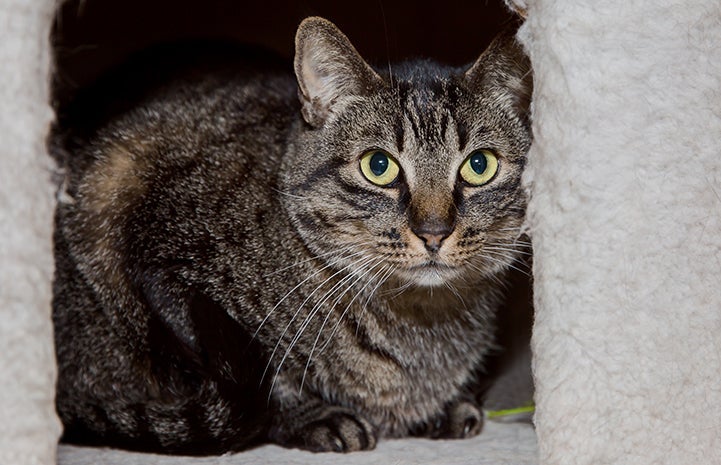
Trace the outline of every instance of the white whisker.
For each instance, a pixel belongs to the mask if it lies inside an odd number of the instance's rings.
[[[266,278],[277,274],[305,263],[336,254],[341,254],[345,252],[353,249],[357,247],[361,247],[373,243],[370,241],[355,244],[351,244],[339,250],[334,250],[320,254],[315,255],[309,258],[296,262],[291,265],[285,266],[263,276]],[[343,257],[339,257],[340,261]]]
[[[348,275],[332,287],[330,291],[327,291],[322,300],[315,305],[298,330],[286,350],[276,369],[271,386],[270,392],[272,392],[278,376],[286,359],[297,342],[312,318],[320,307],[335,291],[344,282],[352,275]],[[365,257],[345,266],[319,284],[301,304],[296,311],[281,335],[270,356],[268,363],[261,379],[264,378],[271,363],[283,338],[305,305],[314,294],[323,286],[339,274],[350,268],[355,268],[361,263],[370,261],[372,257]]]
[[[410,279],[406,278],[404,283],[397,287],[389,289],[383,290],[383,295],[388,296],[391,300],[401,295],[406,290],[414,285],[414,282]]]
[[[482,275],[491,280],[498,285],[502,286],[506,283],[497,275],[499,274],[495,274],[487,275],[488,271],[480,266],[476,265],[477,264],[468,263],[468,266]]]
[[[376,292],[385,282],[392,274],[398,266],[389,266],[386,272],[382,275],[380,279],[376,285],[371,291],[362,308],[358,318],[356,330],[356,337],[360,328],[361,321],[364,314],[370,301]]]
[[[299,200],[306,200],[306,201],[310,198],[302,196],[301,196],[294,194],[282,191],[282,190],[275,188],[271,188],[275,191],[280,194],[288,197],[291,198]]]
[[[377,257],[370,267],[362,273],[349,285],[343,291],[334,301],[326,315],[319,329],[310,351],[308,357],[301,381],[299,392],[302,391],[308,369],[310,365],[312,357],[322,332],[338,302],[342,299],[344,295],[366,276],[371,271],[382,263],[384,257]],[[342,321],[342,317],[348,310],[359,294],[358,293],[353,297],[344,310],[340,318]],[[330,341],[334,333],[334,331],[328,339]],[[361,269],[367,266],[366,264]]]
[[[355,275],[351,272],[334,285],[323,296],[320,300],[316,302],[304,320],[296,334],[292,340],[282,360],[284,360],[292,348],[297,342],[304,331],[312,319],[330,297],[347,282],[352,280]],[[363,268],[374,259],[371,257],[366,258],[353,264],[354,267]],[[360,263],[364,261],[366,263]]]
[[[266,315],[257,328],[253,335],[253,340],[258,334],[271,315],[288,297],[305,283],[324,271],[334,266],[339,261],[343,259],[348,259],[364,253],[363,251],[358,251],[347,256],[338,258],[336,261],[328,263],[304,279],[284,295]]]
[[[368,285],[372,283],[375,278],[385,270],[388,265],[385,265],[377,271],[366,283],[353,298],[346,307],[338,321],[333,328],[329,336],[326,341],[320,349],[319,352],[323,352],[331,341],[333,336],[338,328],[342,320],[342,318],[348,310],[357,297],[358,297],[364,292]],[[381,260],[380,262],[376,264],[364,274],[366,274],[378,265],[383,264]]]
[[[464,308],[468,310],[465,300],[458,291],[451,283],[447,281],[443,281],[444,286],[450,290],[458,300],[462,303]]]
[[[498,258],[493,257],[488,255],[489,254],[497,256],[507,260],[511,258],[504,254],[492,251],[487,251],[487,253],[480,256],[485,259],[492,261],[501,265],[505,268],[510,268],[515,270],[525,275],[530,277],[530,274],[526,271],[519,268],[511,262],[517,261],[514,259],[510,260],[511,263],[508,263]]]
[[[487,245],[483,247],[483,250],[490,250],[504,252],[509,252],[514,254],[525,255],[532,255],[531,253],[520,248],[519,249],[515,249],[511,248],[492,245]]]
[[[304,306],[311,299],[314,294],[328,282],[354,264],[350,264],[338,270],[319,284],[315,288],[304,300],[297,309],[279,337],[277,342],[269,358],[268,362],[260,380],[264,379],[274,357],[284,337],[288,330],[294,322]],[[311,276],[305,279],[304,282],[321,272],[323,270],[320,270]],[[271,312],[280,305],[280,301]],[[301,285],[297,285],[294,289],[298,288]],[[325,269],[331,266],[329,265],[323,268]],[[273,384],[270,388],[272,393]],[[359,252],[354,255],[363,254]],[[267,320],[267,319],[270,314],[263,320]],[[273,383],[275,383],[275,377]]]

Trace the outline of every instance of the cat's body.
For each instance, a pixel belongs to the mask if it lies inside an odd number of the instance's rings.
[[[530,139],[522,105],[525,60],[496,45],[496,55],[483,55],[500,70],[480,75],[423,62],[393,68],[393,78],[372,72],[332,24],[312,18],[298,30],[296,64],[301,91],[290,73],[253,62],[180,73],[107,121],[66,143],[68,199],[58,207],[56,241],[57,268],[54,309],[59,366],[58,407],[68,439],[182,453],[217,453],[267,441],[314,450],[354,450],[374,447],[377,437],[415,435],[462,438],[480,431],[484,360],[493,346],[493,319],[500,300],[504,273],[518,254],[516,241],[525,205],[518,180]],[[470,186],[456,178],[468,154],[481,147],[499,153],[498,173],[486,185]],[[401,166],[397,176],[387,183],[377,176],[388,163]],[[371,172],[358,167],[371,150]]]

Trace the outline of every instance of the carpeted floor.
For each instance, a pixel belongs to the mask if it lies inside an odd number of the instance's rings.
[[[410,439],[382,441],[374,451],[345,454],[316,454],[295,450],[284,449],[276,446],[266,446],[237,454],[206,458],[180,457],[133,453],[110,449],[100,449],[62,445],[58,449],[58,465],[228,465],[267,465],[417,465],[538,465],[535,430],[528,423],[511,423],[507,424],[487,422],[482,434],[474,439],[437,441],[421,439]]]

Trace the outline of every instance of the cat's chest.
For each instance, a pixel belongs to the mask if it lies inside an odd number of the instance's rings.
[[[273,289],[279,293],[268,301],[277,302],[270,311],[252,313],[263,320],[253,324],[262,328],[259,338],[266,341],[275,393],[280,402],[292,402],[303,392],[322,398],[328,404],[346,406],[358,412],[374,424],[383,426],[382,435],[392,436],[405,434],[413,426],[442,415],[444,407],[459,396],[492,346],[492,315],[496,303],[489,292],[479,292],[460,301],[453,295],[442,295],[436,290],[431,300],[425,291],[406,295],[392,302],[382,301],[383,290],[378,290],[375,295],[334,300],[319,284],[307,287],[288,277],[288,291],[283,285]],[[325,278],[321,276],[316,279],[322,284]],[[304,277],[314,274],[298,273]]]
[[[404,327],[382,330],[375,319],[367,318],[363,324],[351,323],[337,334],[336,341],[314,361],[315,380],[323,394],[331,400],[339,400],[365,412],[371,419],[388,426],[387,434],[391,435],[413,424],[441,414],[444,405],[459,395],[464,385],[471,381],[474,371],[492,345],[491,328],[480,325],[459,322],[440,324],[436,327],[420,327],[409,325]]]

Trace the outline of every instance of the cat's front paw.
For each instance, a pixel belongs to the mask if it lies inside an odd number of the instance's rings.
[[[377,437],[374,427],[367,421],[349,409],[338,407],[327,407],[318,411],[318,415],[304,423],[295,425],[289,430],[276,437],[276,441],[282,445],[317,452],[347,452],[372,449],[376,447]]]
[[[481,410],[476,404],[466,401],[462,401],[449,406],[443,415],[431,421],[420,424],[411,430],[411,434],[415,436],[423,436],[438,439],[460,439],[472,437],[477,435],[481,432],[483,425],[483,415]]]
[[[483,425],[483,413],[475,404],[468,402],[461,402],[450,407],[447,413],[448,417],[446,422],[445,429],[440,437],[447,438],[466,438],[476,436],[481,432]]]

